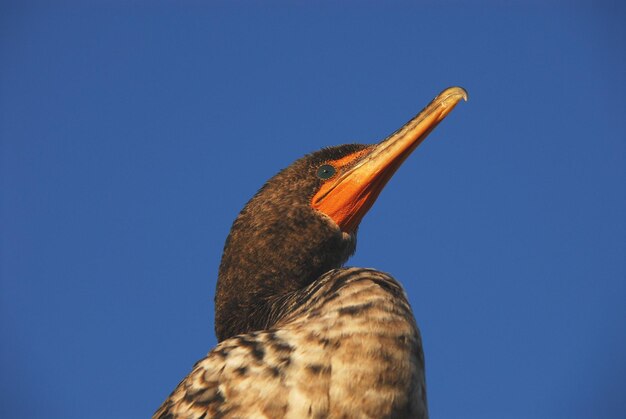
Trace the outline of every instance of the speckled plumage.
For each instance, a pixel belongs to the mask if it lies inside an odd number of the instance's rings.
[[[350,268],[331,271],[297,295],[293,294],[284,301],[288,314],[269,330],[251,332],[224,340],[205,358],[199,362],[155,414],[155,418],[199,418],[203,417],[330,418],[350,417],[361,418],[427,418],[423,355],[420,337],[404,292],[398,282],[388,275],[371,269]]]

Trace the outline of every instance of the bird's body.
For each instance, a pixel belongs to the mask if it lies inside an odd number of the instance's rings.
[[[426,400],[421,340],[408,303],[401,286],[390,276],[374,270],[351,268],[331,271],[303,291],[299,298],[286,302],[289,308],[272,329],[248,333],[224,340],[204,359],[197,363],[191,373],[176,389],[170,398],[161,408],[156,417],[200,418],[206,413],[208,417],[327,418],[351,417],[374,418],[397,417],[426,417]]]
[[[219,273],[216,297],[216,334],[220,344],[198,363],[157,411],[152,418],[203,418],[218,417],[241,418],[428,418],[424,361],[420,334],[401,284],[387,274],[372,269],[340,268],[355,250],[358,224],[391,176],[408,155],[466,94],[461,88],[450,88],[443,92],[416,117],[378,145],[349,145],[330,148],[305,156],[273,177],[248,203],[236,219],[226,242]]]

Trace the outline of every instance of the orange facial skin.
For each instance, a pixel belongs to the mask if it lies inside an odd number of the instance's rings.
[[[371,207],[388,181],[408,156],[451,111],[462,99],[467,100],[467,93],[461,87],[452,87],[443,91],[415,117],[398,130],[381,142],[335,161],[326,162],[337,169],[337,174],[323,183],[312,199],[311,206],[329,217],[345,232],[350,233],[355,231],[363,217]]]

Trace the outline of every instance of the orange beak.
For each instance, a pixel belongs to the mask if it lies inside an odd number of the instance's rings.
[[[444,118],[448,115],[461,99],[467,100],[467,92],[459,87],[451,87],[441,93],[415,117],[380,143],[372,146],[334,162],[327,162],[336,167],[338,174],[327,180],[313,197],[311,206],[330,217],[344,232],[354,232],[363,217],[371,207],[388,181],[408,156]],[[350,167],[342,171],[342,166]]]

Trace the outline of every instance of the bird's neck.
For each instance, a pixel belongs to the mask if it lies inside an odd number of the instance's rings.
[[[354,251],[356,242],[355,236],[344,234],[321,217],[311,215],[310,208],[291,207],[288,213],[259,215],[244,209],[237,219],[227,239],[220,267],[215,302],[215,328],[218,341],[243,333],[269,328],[282,317],[281,307],[285,298],[305,288],[327,271],[341,266]],[[256,219],[262,219],[263,223],[257,223]]]

